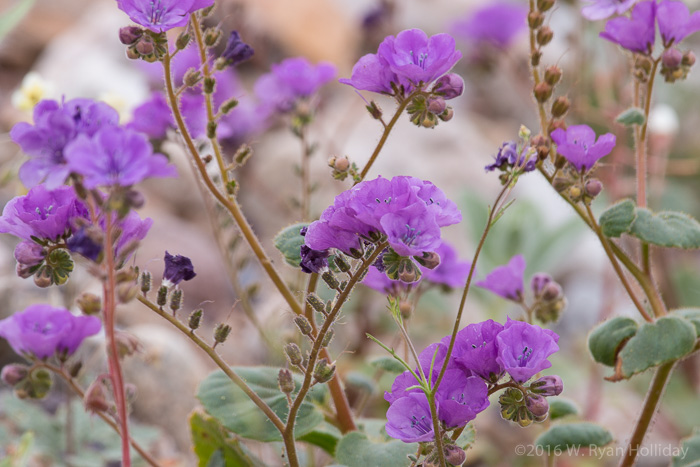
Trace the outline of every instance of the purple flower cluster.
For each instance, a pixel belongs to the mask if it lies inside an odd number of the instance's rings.
[[[525,30],[527,25],[526,19],[528,10],[526,6],[506,1],[490,2],[471,13],[468,17],[456,22],[451,29],[455,37],[474,43],[478,46],[488,44],[498,49],[505,50],[512,44],[519,34]]]
[[[682,41],[685,37],[700,30],[700,12],[695,12],[691,15],[684,1],[664,0],[657,4],[655,0],[646,0],[636,4],[630,17],[620,17],[609,20],[605,26],[605,30],[600,33],[601,37],[617,44],[630,51],[642,54],[650,54],[655,41],[655,24],[657,24],[662,39],[663,45],[667,48]]]
[[[469,325],[458,332],[451,357],[435,398],[438,415],[442,428],[449,429],[463,426],[488,407],[489,386],[496,384],[506,373],[518,384],[523,384],[539,372],[551,366],[548,357],[559,350],[557,333],[533,325],[508,318],[505,326],[491,320]],[[420,442],[431,441],[435,436],[427,398],[420,388],[406,389],[419,384],[411,373],[407,371],[396,378],[390,392],[385,392],[385,398],[390,404],[387,416],[386,433],[405,442]],[[427,378],[435,382],[445,358],[451,336],[447,336],[439,342],[428,346],[419,356],[420,366]],[[563,388],[559,383],[558,392],[549,390],[550,385],[539,394],[550,395],[559,394]],[[554,377],[555,381],[560,382],[559,377]]]
[[[351,79],[339,79],[341,83],[350,85],[357,89],[393,95],[396,89],[403,87],[404,92],[409,93],[416,89],[423,89],[450,70],[463,55],[455,47],[455,40],[449,34],[439,34],[429,37],[420,28],[401,31],[396,37],[388,35],[380,45],[376,54],[366,54],[353,66]]]
[[[613,134],[609,133],[600,136],[596,142],[596,134],[588,125],[577,125],[569,127],[566,131],[560,128],[554,130],[551,134],[551,138],[557,145],[557,149],[558,153],[564,156],[568,161],[572,165],[580,172],[585,172],[591,169],[599,159],[609,154],[615,146],[616,138]]]
[[[535,170],[537,161],[537,156],[529,145],[519,149],[515,141],[510,141],[502,144],[494,158],[494,162],[484,167],[487,172],[498,170],[506,171],[513,168],[525,172],[529,172]]]
[[[118,7],[128,15],[132,21],[154,32],[159,32],[166,31],[175,27],[185,26],[189,20],[190,14],[200,9],[208,7],[214,4],[214,0],[117,0]]]
[[[401,256],[413,256],[435,251],[441,244],[440,228],[460,222],[462,217],[455,203],[449,200],[442,191],[430,182],[407,176],[400,176],[390,179],[380,178],[362,182],[337,196],[334,203],[323,212],[320,219],[309,225],[305,235],[305,245],[312,251],[322,252],[331,249],[337,249],[348,255],[359,257],[365,241],[375,241],[384,236],[393,250]],[[302,264],[313,270],[308,260],[310,252],[302,256]]]
[[[15,352],[21,355],[30,355],[36,358],[44,359],[54,355],[68,356],[74,353],[85,338],[98,333],[101,327],[100,319],[90,316],[75,316],[66,309],[52,307],[48,305],[33,305],[22,311],[0,321],[0,337],[6,339]]]

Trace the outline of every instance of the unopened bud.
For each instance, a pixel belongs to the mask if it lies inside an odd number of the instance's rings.
[[[674,48],[670,48],[662,54],[662,62],[664,66],[672,70],[677,69],[681,64],[683,60],[683,54],[679,50]]]
[[[189,43],[191,39],[191,36],[186,30],[179,34],[176,40],[176,46],[178,50],[181,50],[186,48]]]
[[[547,132],[550,134],[554,131],[559,128],[566,130],[567,126],[564,120],[558,119],[553,119],[548,126]]]
[[[136,26],[129,26],[120,28],[119,33],[119,39],[122,44],[127,45],[131,45],[140,39],[143,34],[143,30]]]
[[[563,296],[563,292],[562,287],[557,283],[552,281],[546,284],[542,290],[542,299],[546,301],[552,301],[560,298]]]
[[[124,358],[126,356],[130,356],[142,349],[142,345],[136,336],[126,332],[120,331],[115,331],[115,341],[120,358]]]
[[[143,36],[135,45],[136,51],[141,55],[151,55],[155,50],[155,46],[151,37],[149,36]]]
[[[16,266],[16,272],[17,276],[23,279],[25,279],[31,277],[36,272],[37,268],[36,266],[27,266],[20,264],[22,263],[17,263]]]
[[[133,60],[139,59],[140,57],[139,53],[136,51],[135,46],[131,46],[126,49],[126,55],[128,59]]]
[[[239,102],[236,98],[232,98],[227,100],[220,106],[219,111],[224,114],[227,114],[237,106]]]
[[[199,328],[201,322],[202,314],[203,316],[203,311],[202,309],[198,309],[193,311],[190,315],[188,319],[188,326],[191,330],[195,330]]]
[[[350,271],[351,267],[349,263],[344,259],[342,255],[339,254],[334,256],[334,262],[338,269],[343,272],[347,272]]]
[[[333,378],[335,372],[336,366],[329,364],[327,360],[324,358],[318,361],[314,369],[313,376],[316,381],[320,383],[325,383],[329,381]]]
[[[691,67],[695,64],[696,60],[695,54],[691,51],[687,51],[683,56],[682,61],[682,65],[684,66]]]
[[[434,93],[439,93],[445,100],[449,100],[461,96],[464,90],[464,80],[457,73],[449,73],[444,75],[437,80],[432,91]]]
[[[563,381],[558,375],[548,375],[539,379],[530,385],[530,389],[531,391],[546,397],[557,396],[563,391]]]
[[[214,331],[214,335],[215,345],[225,342],[228,337],[230,333],[232,328],[228,324],[220,323],[216,325]]]
[[[466,455],[465,451],[461,448],[455,445],[444,445],[444,456],[446,461],[452,465],[457,466],[461,466],[466,460]]]
[[[117,285],[116,292],[119,302],[123,304],[128,303],[134,299],[138,294],[140,288],[137,284],[130,282],[125,282]]]
[[[0,379],[6,384],[10,386],[14,386],[21,382],[27,377],[29,373],[27,365],[17,364],[8,364],[2,368],[2,370],[0,373]]]
[[[539,66],[542,55],[542,54],[543,53],[538,50],[532,53],[530,60],[532,66],[534,67]]]
[[[602,190],[603,186],[601,181],[597,179],[590,179],[585,182],[584,188],[586,195],[592,198],[594,198],[598,196]]]
[[[551,42],[553,38],[553,32],[551,28],[547,26],[544,26],[537,31],[536,38],[537,42],[540,46],[544,46]]]
[[[242,144],[238,149],[234,155],[234,159],[236,163],[240,166],[246,163],[252,155],[253,151],[251,147],[247,144]]]
[[[85,292],[80,295],[76,301],[76,304],[83,314],[88,315],[94,315],[100,312],[102,308],[101,303],[101,298],[94,294]]]
[[[183,293],[181,289],[176,289],[171,293],[170,304],[170,308],[174,315],[181,307],[182,301]]]
[[[32,241],[25,241],[18,243],[14,250],[14,257],[17,262],[23,266],[28,267],[32,267],[41,264],[44,260],[46,255],[46,251],[44,247]]]
[[[542,13],[536,12],[533,11],[528,14],[528,24],[531,30],[532,29],[536,29],[540,27],[543,23],[544,21],[544,16]]]
[[[537,0],[537,9],[542,12],[545,12],[551,9],[554,5],[555,1],[553,0]]]
[[[294,322],[300,331],[304,335],[310,335],[312,332],[312,327],[310,323],[306,317],[302,315],[295,316]]]
[[[183,77],[183,83],[185,86],[192,87],[198,84],[202,79],[202,75],[199,71],[194,68],[188,68]]]
[[[531,288],[535,296],[538,297],[540,296],[545,286],[551,282],[552,282],[552,278],[549,274],[540,272],[533,275],[531,279]]]
[[[552,93],[552,86],[545,82],[541,82],[535,86],[533,90],[533,94],[538,102],[543,103],[547,101],[551,97]]]
[[[545,397],[536,394],[532,394],[527,396],[526,403],[526,407],[534,416],[539,417],[543,416],[547,414],[549,409],[549,405]]]
[[[439,119],[445,122],[449,121],[453,118],[454,114],[454,109],[453,111],[452,107],[448,106],[444,112],[438,115]]]
[[[565,96],[561,96],[556,98],[552,104],[551,111],[552,115],[556,118],[560,118],[564,116],[568,111],[570,107],[570,103],[569,99]]]
[[[83,400],[86,410],[95,413],[106,412],[110,407],[105,394],[106,393],[104,385],[100,377],[97,380],[93,381],[85,392]]]
[[[301,351],[297,344],[293,343],[289,343],[284,346],[284,350],[291,365],[296,366],[300,365],[303,361]]]
[[[332,272],[328,271],[326,271],[321,276],[324,281],[328,286],[329,288],[333,290],[337,290],[339,286],[340,285],[338,280]]]
[[[218,28],[210,28],[205,31],[204,37],[204,41],[206,46],[210,47],[215,46],[222,36],[222,31]]]
[[[149,292],[151,289],[152,282],[152,278],[150,273],[146,271],[142,273],[141,278],[140,284],[141,292],[145,294]]]
[[[442,113],[446,110],[446,102],[444,98],[440,97],[432,97],[428,99],[428,104],[427,108],[429,112],[438,115]]]
[[[166,305],[167,301],[168,291],[168,287],[164,285],[162,285],[158,290],[157,295],[156,302],[158,306],[162,308]]]
[[[204,80],[203,85],[203,89],[204,93],[208,94],[212,94],[214,92],[216,85],[216,79],[213,77],[205,77]]]
[[[536,148],[537,156],[539,160],[546,160],[550,153],[550,149],[548,146],[542,145],[537,145]]]
[[[413,310],[413,304],[408,300],[401,300],[399,304],[399,310],[401,314],[401,317],[405,320],[410,318],[412,314]]]
[[[432,270],[436,268],[440,263],[441,257],[435,252],[423,252],[422,256],[414,256],[414,259],[416,259],[420,265]]]
[[[327,347],[330,343],[332,340],[334,336],[334,334],[333,330],[328,330],[326,334],[323,337],[321,344],[322,347]]]
[[[374,101],[370,101],[370,104],[366,106],[366,108],[370,114],[374,119],[378,120],[382,118],[383,114],[382,110],[379,107]]]
[[[279,387],[281,391],[286,394],[290,394],[295,390],[295,385],[291,371],[288,369],[280,369],[278,375],[278,381]]]
[[[315,293],[311,293],[309,294],[308,294],[306,299],[309,304],[312,308],[318,312],[319,312],[323,313],[325,308],[325,304]]]
[[[332,157],[329,161],[329,166],[339,172],[344,172],[348,170],[350,166],[349,159],[345,156],[338,157]]]
[[[410,283],[417,282],[421,275],[420,271],[416,265],[410,260],[402,260],[399,264],[397,273],[398,275],[398,279],[403,282]]]
[[[46,288],[52,285],[53,281],[50,269],[46,267],[42,267],[34,276],[34,281],[37,286],[41,288]]]
[[[552,65],[547,67],[544,74],[544,80],[549,84],[553,86],[557,84],[560,80],[562,76],[562,72],[561,68],[556,65]]]

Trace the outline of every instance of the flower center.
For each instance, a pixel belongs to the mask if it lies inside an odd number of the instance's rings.
[[[525,346],[521,354],[517,358],[519,367],[523,367],[527,365],[529,359],[533,351],[533,349],[527,346]]]
[[[430,425],[426,419],[425,415],[418,418],[414,415],[410,418],[412,419],[411,424],[411,428],[417,430],[420,434],[425,434],[429,433],[432,429]]]
[[[416,61],[416,57],[413,51],[411,49],[410,54],[413,59],[414,63],[421,67],[423,69],[425,69],[426,63],[425,63],[428,56],[428,53],[426,52],[419,54]]]
[[[414,242],[421,232],[407,224],[405,225],[407,231],[401,238],[401,240],[405,245],[410,246]]]
[[[52,323],[46,323],[42,325],[41,323],[34,323],[33,330],[34,333],[39,333],[45,335],[49,333],[52,329],[53,328]]]
[[[166,9],[160,5],[162,0],[150,1],[151,10],[150,19],[150,23],[156,24],[160,23],[162,19],[163,15]]]
[[[54,206],[53,205],[49,205],[48,207],[43,210],[39,207],[36,207],[35,211],[37,215],[39,215],[40,216],[42,220],[46,220],[51,213],[52,210]]]

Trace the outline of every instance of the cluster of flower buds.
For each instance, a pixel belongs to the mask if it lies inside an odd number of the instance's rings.
[[[453,73],[449,73],[439,78],[435,83],[430,94],[426,95],[420,94],[414,97],[407,107],[407,111],[410,117],[412,123],[418,126],[422,126],[426,128],[434,128],[441,121],[447,121],[451,120],[454,114],[452,107],[448,106],[446,101],[462,95],[464,88],[464,83],[461,77]]]
[[[551,42],[553,38],[553,32],[551,28],[544,24],[545,20],[544,14],[554,6],[554,0],[538,0],[536,3],[536,9],[529,12],[527,19],[529,28],[535,40],[537,47],[531,56],[531,62],[532,66],[539,66],[542,54],[540,48]]]
[[[53,383],[50,372],[42,368],[30,368],[25,365],[19,364],[10,364],[3,367],[0,375],[0,379],[6,384],[13,387],[15,394],[22,399],[30,398],[35,399],[40,399],[44,398],[51,388]]]
[[[660,73],[664,76],[666,82],[672,83],[678,80],[682,80],[686,79],[690,71],[696,60],[695,56],[691,50],[684,53],[675,48],[669,48],[662,54],[661,67]]]
[[[501,416],[505,419],[517,423],[522,427],[526,427],[535,422],[543,422],[547,418],[549,410],[549,404],[546,397],[559,395],[563,389],[563,384],[561,378],[556,375],[548,375],[530,384],[529,387],[523,386],[509,388],[504,391],[499,398],[499,402],[501,410]]]
[[[562,289],[561,285],[554,281],[550,275],[545,273],[537,273],[531,277],[531,286],[535,299],[532,309],[535,316],[538,320],[544,323],[555,322],[559,319],[561,312],[566,308],[567,302]]]
[[[349,176],[355,181],[360,181],[360,171],[356,163],[350,162],[347,156],[333,156],[328,159],[328,166],[332,169],[331,174],[335,180],[344,180]]]
[[[144,28],[137,26],[126,26],[119,29],[119,38],[120,42],[128,47],[126,52],[128,59],[142,59],[150,63],[160,60],[164,57],[167,52],[167,39],[164,33],[156,33]],[[176,42],[180,47],[180,39]]]

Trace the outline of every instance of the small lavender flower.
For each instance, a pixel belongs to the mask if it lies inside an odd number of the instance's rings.
[[[23,122],[16,124],[10,132],[10,137],[31,158],[20,167],[19,177],[26,186],[31,187],[43,182],[51,189],[58,187],[64,182],[70,172],[64,156],[64,148],[79,135],[91,136],[102,127],[117,126],[119,119],[118,112],[106,104],[86,99],[73,99],[60,104],[53,100],[44,100],[38,103],[33,112],[34,125]]]
[[[623,14],[631,8],[639,0],[589,0],[588,5],[584,6],[581,11],[582,15],[588,20],[595,21],[609,18],[610,16]]]
[[[70,355],[74,353],[85,338],[99,332],[101,325],[100,320],[93,316],[75,316],[66,309],[56,308],[42,304],[37,304],[0,321],[0,336],[6,339],[15,352],[21,355],[31,355],[37,358],[42,359],[58,354]]]
[[[596,162],[601,158],[609,154],[615,146],[616,138],[613,134],[609,133],[600,136],[596,142],[596,134],[588,125],[577,125],[570,127],[566,130],[559,128],[551,133],[551,138],[557,145],[557,151],[561,154],[580,172],[584,172],[591,169]]]
[[[73,222],[76,218],[88,219],[88,211],[84,204],[78,199],[72,187],[64,186],[50,191],[43,185],[38,185],[30,190],[26,195],[13,198],[4,207],[3,214],[0,218],[0,233],[9,233],[25,240],[30,240],[34,237],[45,241],[57,242],[63,237],[67,237],[71,234]]]
[[[656,16],[660,33],[665,47],[670,47],[673,43],[677,44],[687,36],[700,30],[700,12],[696,11],[691,15],[688,8],[684,2],[680,1],[663,0],[657,5],[656,12]]]
[[[523,294],[523,276],[526,266],[525,260],[522,255],[517,255],[511,258],[507,265],[496,267],[492,272],[487,275],[485,279],[474,284],[486,289],[506,299],[512,300],[516,302],[522,300]]]
[[[456,337],[454,358],[458,365],[489,382],[498,381],[504,370],[498,359],[498,347],[497,336],[505,327],[491,319],[480,323],[471,324],[459,331]]]
[[[304,56],[286,59],[279,63],[272,65],[271,72],[260,77],[255,85],[255,93],[261,102],[263,107],[271,111],[286,112],[292,110],[296,102],[300,99],[307,98],[314,94],[325,84],[336,76],[336,68],[332,63],[322,62],[317,65],[312,65]]]
[[[243,42],[238,31],[232,31],[225,48],[221,55],[221,57],[225,59],[228,64],[235,66],[243,62],[248,60],[253,56],[254,52],[253,48],[247,43]]]
[[[151,177],[169,177],[177,175],[175,168],[169,164],[165,156],[158,154],[153,154],[151,145],[145,136],[134,131],[118,127],[109,127],[100,130],[91,138],[81,135],[66,147],[65,156],[70,170],[83,176],[83,184],[90,189],[100,186],[130,186]]]
[[[498,153],[494,157],[494,162],[484,167],[487,172],[497,170],[506,170],[513,167],[518,167],[525,172],[533,171],[536,167],[537,159],[534,154],[529,154],[531,148],[525,145],[519,153],[516,142],[512,141],[508,142],[504,142],[499,149]]]
[[[487,383],[477,376],[469,376],[460,370],[447,370],[436,394],[436,399],[439,403],[438,417],[448,428],[464,426],[489,406]]]
[[[385,429],[387,434],[392,437],[407,443],[432,441],[434,437],[433,424],[430,411],[430,407],[426,395],[422,392],[417,392],[398,399],[392,403],[387,412],[387,423]]]
[[[503,330],[497,335],[498,351],[498,361],[512,378],[521,383],[526,381],[539,372],[550,367],[551,363],[546,359],[551,355],[559,350],[558,344],[559,336],[551,330],[543,329],[538,326],[519,321],[508,319]]]
[[[166,250],[164,259],[165,267],[163,275],[163,285],[170,287],[178,284],[183,281],[188,281],[196,276],[191,260],[187,257],[179,255],[170,255]]]
[[[624,17],[620,17],[609,20],[606,24],[604,32],[599,33],[601,37],[617,44],[630,51],[645,54],[649,54],[653,46],[655,39],[655,20],[657,5],[655,0],[646,0],[638,3],[632,11],[631,18]]]
[[[513,2],[496,1],[490,2],[472,13],[466,18],[455,23],[452,28],[452,32],[457,38],[480,44],[487,43],[501,50],[507,49],[527,26],[526,20],[528,8]]]
[[[125,12],[130,18],[134,22],[149,29],[154,32],[159,32],[166,31],[175,27],[185,26],[189,20],[189,15],[195,11],[210,6],[214,4],[214,0],[117,0],[118,8]]]

